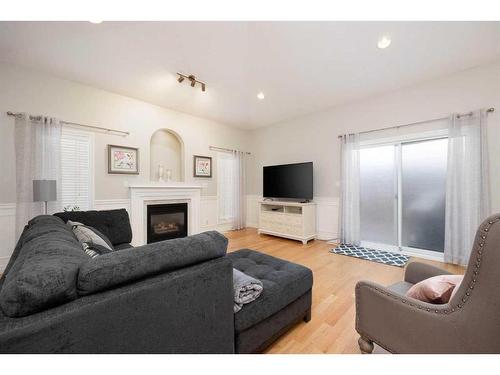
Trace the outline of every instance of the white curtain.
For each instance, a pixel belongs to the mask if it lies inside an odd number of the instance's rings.
[[[245,228],[246,214],[245,173],[246,175],[245,164],[245,152],[234,151],[230,153],[224,152],[219,152],[217,158],[218,193],[219,205],[219,223],[230,223],[232,229],[236,230]]]
[[[465,265],[468,261],[476,230],[480,224],[490,213],[489,171],[488,164],[488,153],[486,133],[487,129],[487,114],[485,110],[474,111],[471,116],[452,115],[449,126],[448,157],[446,192],[445,248],[444,253],[444,258],[446,262]]]
[[[15,120],[15,141],[16,163],[16,233],[18,237],[29,220],[35,216],[43,213],[43,202],[33,202],[33,180],[56,180],[57,192],[57,201],[48,203],[48,214],[61,210],[60,198],[61,194],[61,174],[60,157],[61,125],[58,119],[41,116],[31,116],[27,114],[19,114]]]
[[[360,149],[359,134],[349,134],[341,137],[341,195],[340,236],[341,242],[350,244],[359,245],[360,241]]]
[[[234,165],[235,165],[234,192],[233,198],[234,202],[234,210],[233,229],[237,230],[245,228],[246,220],[246,205],[245,182],[245,153],[240,151],[233,151]]]

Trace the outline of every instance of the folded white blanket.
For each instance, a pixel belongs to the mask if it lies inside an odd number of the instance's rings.
[[[243,304],[247,304],[253,301],[259,297],[262,292],[263,288],[263,284],[261,281],[254,278],[238,270],[233,268],[233,277],[234,299],[234,314],[241,310]]]

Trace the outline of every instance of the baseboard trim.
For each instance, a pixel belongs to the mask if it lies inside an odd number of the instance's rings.
[[[328,241],[333,240],[338,238],[338,234],[333,232],[321,231],[317,231],[316,238],[316,239],[321,240]]]

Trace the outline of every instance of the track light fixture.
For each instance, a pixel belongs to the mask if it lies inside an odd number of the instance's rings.
[[[186,75],[181,73],[177,73],[178,77],[178,82],[181,83],[186,79],[190,82],[190,86],[193,87],[195,87],[198,82],[201,86],[202,91],[205,92],[206,90],[206,84],[203,82],[199,80],[198,81],[194,75]]]

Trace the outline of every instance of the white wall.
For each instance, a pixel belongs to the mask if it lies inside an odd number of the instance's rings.
[[[317,218],[319,229],[332,235],[337,233],[337,213],[339,190],[339,143],[337,138],[339,134],[380,128],[446,116],[454,112],[464,112],[485,107],[496,107],[496,111],[490,115],[488,128],[490,152],[492,196],[492,204],[494,212],[500,212],[500,164],[500,63],[488,66],[476,68],[382,95],[350,103],[257,130],[252,133],[251,149],[253,153],[253,162],[250,166],[248,193],[258,196],[262,194],[262,167],[267,165],[308,161],[314,162],[314,195],[322,216]]]
[[[150,137],[156,130],[164,128],[172,130],[181,137],[184,145],[185,182],[194,181],[203,185],[202,193],[203,199],[211,203],[207,207],[212,207],[217,194],[216,171],[213,178],[193,178],[193,155],[216,156],[209,149],[210,145],[248,150],[248,132],[208,120],[156,106],[137,100],[16,66],[0,64],[0,212],[0,268],[12,251],[14,239],[11,233],[11,224],[6,224],[13,210],[11,203],[15,202],[14,119],[6,115],[6,111],[24,112],[54,116],[64,120],[122,130],[130,132],[130,136],[124,137],[95,133],[95,206],[100,209],[127,205],[128,191],[125,183],[149,182],[150,170]],[[107,144],[115,144],[140,148],[140,175],[111,175],[107,173],[107,159],[106,148]],[[208,228],[213,222],[216,211],[210,210],[209,224],[201,223]]]

